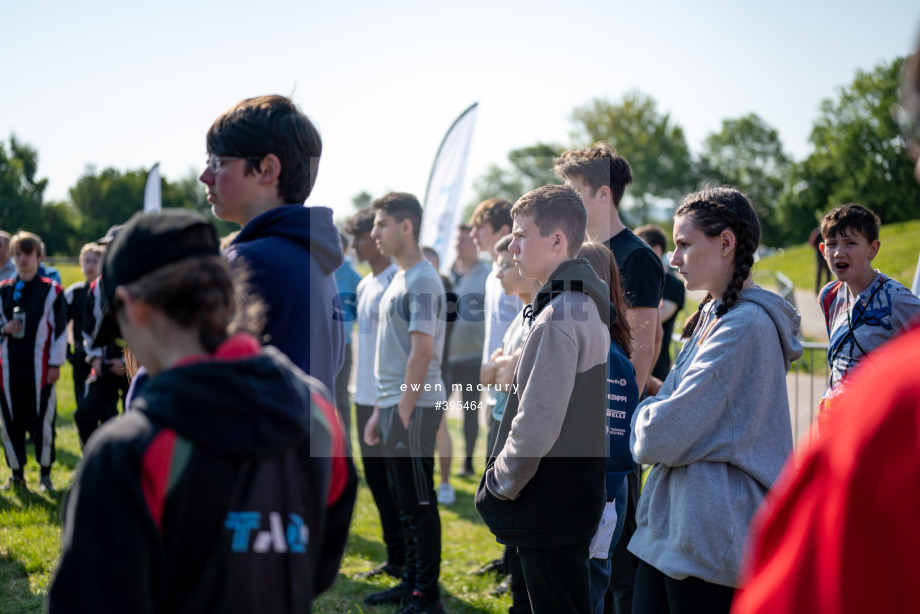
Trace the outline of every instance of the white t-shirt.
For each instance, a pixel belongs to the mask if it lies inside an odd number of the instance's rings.
[[[376,276],[371,272],[361,280],[357,287],[357,339],[355,391],[353,398],[356,404],[371,406],[376,404],[377,386],[374,370],[380,299],[397,272],[397,265],[391,264]]]
[[[511,323],[523,308],[523,302],[515,295],[505,294],[500,281],[497,277],[498,265],[493,263],[492,271],[486,280],[485,299],[485,338],[482,361],[484,363],[488,362],[493,352],[501,346],[504,335]],[[490,406],[495,404],[495,393],[491,391],[486,394],[486,401]]]

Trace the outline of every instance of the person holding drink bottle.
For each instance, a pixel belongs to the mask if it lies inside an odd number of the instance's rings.
[[[24,465],[26,461],[25,435],[29,433],[34,444],[36,458],[41,468],[40,491],[53,491],[50,472],[55,456],[54,438],[55,432],[54,423],[56,408],[54,384],[59,377],[59,368],[66,358],[66,303],[62,287],[51,279],[39,275],[39,266],[44,254],[44,245],[38,236],[28,232],[19,232],[11,239],[11,251],[16,261],[17,275],[0,283],[0,363],[3,369],[0,384],[0,416],[2,420],[2,439],[5,456],[12,475],[2,488],[26,488]]]

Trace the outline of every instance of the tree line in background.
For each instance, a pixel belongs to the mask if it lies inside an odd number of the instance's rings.
[[[899,86],[905,58],[899,58],[868,71],[858,70],[852,83],[839,89],[837,98],[823,100],[809,139],[814,151],[801,162],[794,162],[784,151],[778,132],[755,114],[723,120],[720,130],[707,136],[697,157],[690,152],[683,130],[649,95],[630,91],[618,103],[596,98],[572,112],[571,144],[537,143],[510,151],[507,164],[493,164],[473,182],[474,191],[471,206],[488,197],[503,197],[512,201],[533,188],[559,181],[552,173],[553,158],[569,147],[584,147],[601,140],[612,144],[631,164],[635,180],[624,203],[624,215],[632,224],[668,219],[681,196],[706,183],[731,184],[745,191],[760,209],[764,244],[776,247],[803,242],[825,212],[841,203],[858,202],[874,209],[886,224],[916,218],[920,209],[920,194],[914,188],[913,165],[903,152],[903,144],[890,109],[899,99]],[[98,171],[90,165],[70,191],[68,202],[44,202],[43,194],[48,180],[37,178],[38,152],[12,135],[8,146],[0,141],[0,227],[12,233],[21,228],[39,233],[52,255],[75,255],[84,243],[102,237],[111,225],[124,222],[134,212],[142,208],[146,169],[120,171],[111,167]],[[176,181],[162,180],[163,207],[187,207],[208,215],[210,209],[196,172]],[[363,191],[352,199],[356,209],[371,203],[371,195]],[[215,220],[222,235],[236,226]]]
[[[473,203],[495,195],[512,201],[535,187],[560,181],[552,174],[553,158],[569,147],[586,147],[597,141],[608,141],[629,161],[635,178],[623,202],[623,215],[633,224],[669,219],[680,197],[707,183],[734,185],[748,194],[759,210],[763,231],[763,243],[774,248],[804,242],[825,212],[846,202],[858,202],[875,210],[886,224],[916,218],[920,212],[920,194],[914,189],[913,164],[904,154],[903,143],[890,109],[900,100],[899,89],[905,58],[899,58],[868,71],[858,70],[852,83],[839,89],[837,98],[822,101],[809,139],[814,151],[802,162],[794,162],[784,151],[778,132],[755,114],[723,120],[721,129],[705,137],[699,156],[692,156],[682,129],[667,113],[662,113],[653,98],[640,92],[627,93],[619,103],[597,98],[572,112],[571,144],[539,143],[509,151],[507,165],[492,164],[474,183]]]
[[[32,231],[42,238],[50,256],[76,256],[83,244],[102,238],[112,225],[123,223],[134,213],[142,209],[147,175],[147,169],[120,171],[111,167],[98,172],[93,166],[87,166],[83,174],[69,191],[69,200],[65,202],[45,202],[43,195],[48,179],[37,179],[38,152],[12,135],[8,148],[0,141],[0,228],[12,234],[20,229]],[[196,171],[189,171],[187,176],[174,182],[161,178],[161,195],[163,207],[180,207],[193,209],[212,219],[222,235],[235,229],[236,225],[218,220],[210,214],[210,206],[206,200],[204,186],[199,182]]]

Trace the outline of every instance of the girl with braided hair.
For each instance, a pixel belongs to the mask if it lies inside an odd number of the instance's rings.
[[[792,451],[792,432],[785,381],[790,364],[803,354],[796,337],[800,319],[794,308],[774,293],[759,288],[752,282],[751,271],[760,237],[760,225],[753,207],[742,193],[732,188],[716,187],[685,196],[676,212],[673,236],[676,248],[671,261],[685,279],[689,290],[707,290],[706,298],[683,330],[684,345],[658,395],[644,400],[633,415],[630,445],[636,462],[653,465],[637,508],[637,530],[628,547],[639,559],[632,611],[647,613],[679,611],[729,612],[738,577],[742,551],[751,519]]]

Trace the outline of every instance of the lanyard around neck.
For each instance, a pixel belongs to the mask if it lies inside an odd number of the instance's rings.
[[[837,357],[843,346],[843,342],[847,336],[851,337],[854,343],[861,352],[864,357],[867,353],[860,345],[856,337],[854,328],[864,316],[872,301],[888,280],[884,279],[872,292],[859,314],[856,318],[851,320],[849,307],[846,309],[848,329],[847,334],[838,346],[835,352],[831,362]],[[848,304],[850,300],[850,296],[849,287],[845,284],[846,298]],[[854,302],[858,300],[859,295],[854,296]]]

